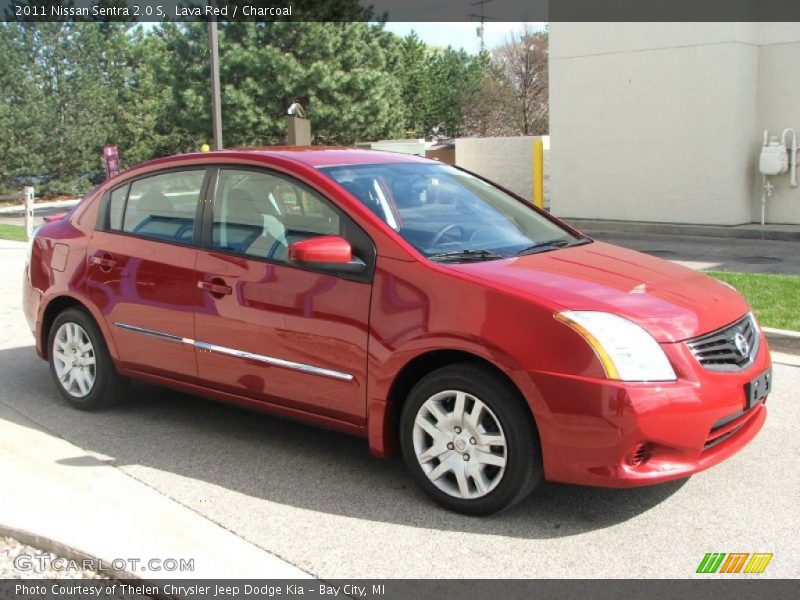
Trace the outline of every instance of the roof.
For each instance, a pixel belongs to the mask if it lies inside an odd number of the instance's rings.
[[[423,158],[402,153],[352,148],[315,146],[302,147],[286,146],[274,146],[270,147],[258,147],[234,148],[218,151],[203,153],[203,156],[215,155],[223,156],[229,153],[251,153],[278,156],[314,167],[353,164],[370,164],[412,162],[431,162]]]

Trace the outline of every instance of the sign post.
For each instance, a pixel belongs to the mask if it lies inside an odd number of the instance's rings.
[[[120,172],[118,146],[105,146],[103,149],[103,162],[106,178],[109,179],[119,174]]]
[[[25,217],[25,226],[26,238],[30,240],[33,234],[34,204],[34,187],[30,186],[26,186],[24,189]]]
[[[544,208],[544,156],[543,141],[541,137],[536,137],[533,142],[533,173],[532,198],[534,205],[540,208]]]

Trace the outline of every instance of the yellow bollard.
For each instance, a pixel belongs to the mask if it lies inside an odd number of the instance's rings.
[[[203,152],[209,152],[210,150],[210,149],[209,145],[204,143],[200,147],[200,151]]]
[[[544,168],[543,163],[544,157],[542,138],[538,137],[533,140],[533,171],[532,194],[532,198],[534,205],[540,208],[544,208]]]

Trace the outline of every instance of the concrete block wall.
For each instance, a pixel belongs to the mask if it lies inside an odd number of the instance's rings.
[[[518,136],[514,137],[456,138],[455,145],[455,155],[456,165],[487,178],[510,190],[528,200],[532,199],[533,171],[533,146],[534,136]],[[546,208],[549,204],[549,136],[543,136],[545,172],[544,194]]]

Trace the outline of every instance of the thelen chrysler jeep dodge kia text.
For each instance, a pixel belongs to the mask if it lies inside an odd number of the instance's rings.
[[[448,508],[470,514],[489,514],[523,499],[542,479],[598,486],[637,486],[688,476],[730,457],[754,437],[766,418],[765,400],[771,384],[769,348],[747,304],[734,289],[678,265],[594,240],[482,178],[437,162],[398,154],[342,149],[238,149],[173,157],[142,164],[102,184],[63,218],[41,226],[32,242],[23,301],[39,355],[48,360],[59,393],[74,407],[93,410],[116,401],[130,377],[364,436],[375,456],[388,457],[401,451],[416,481],[429,496]]]

